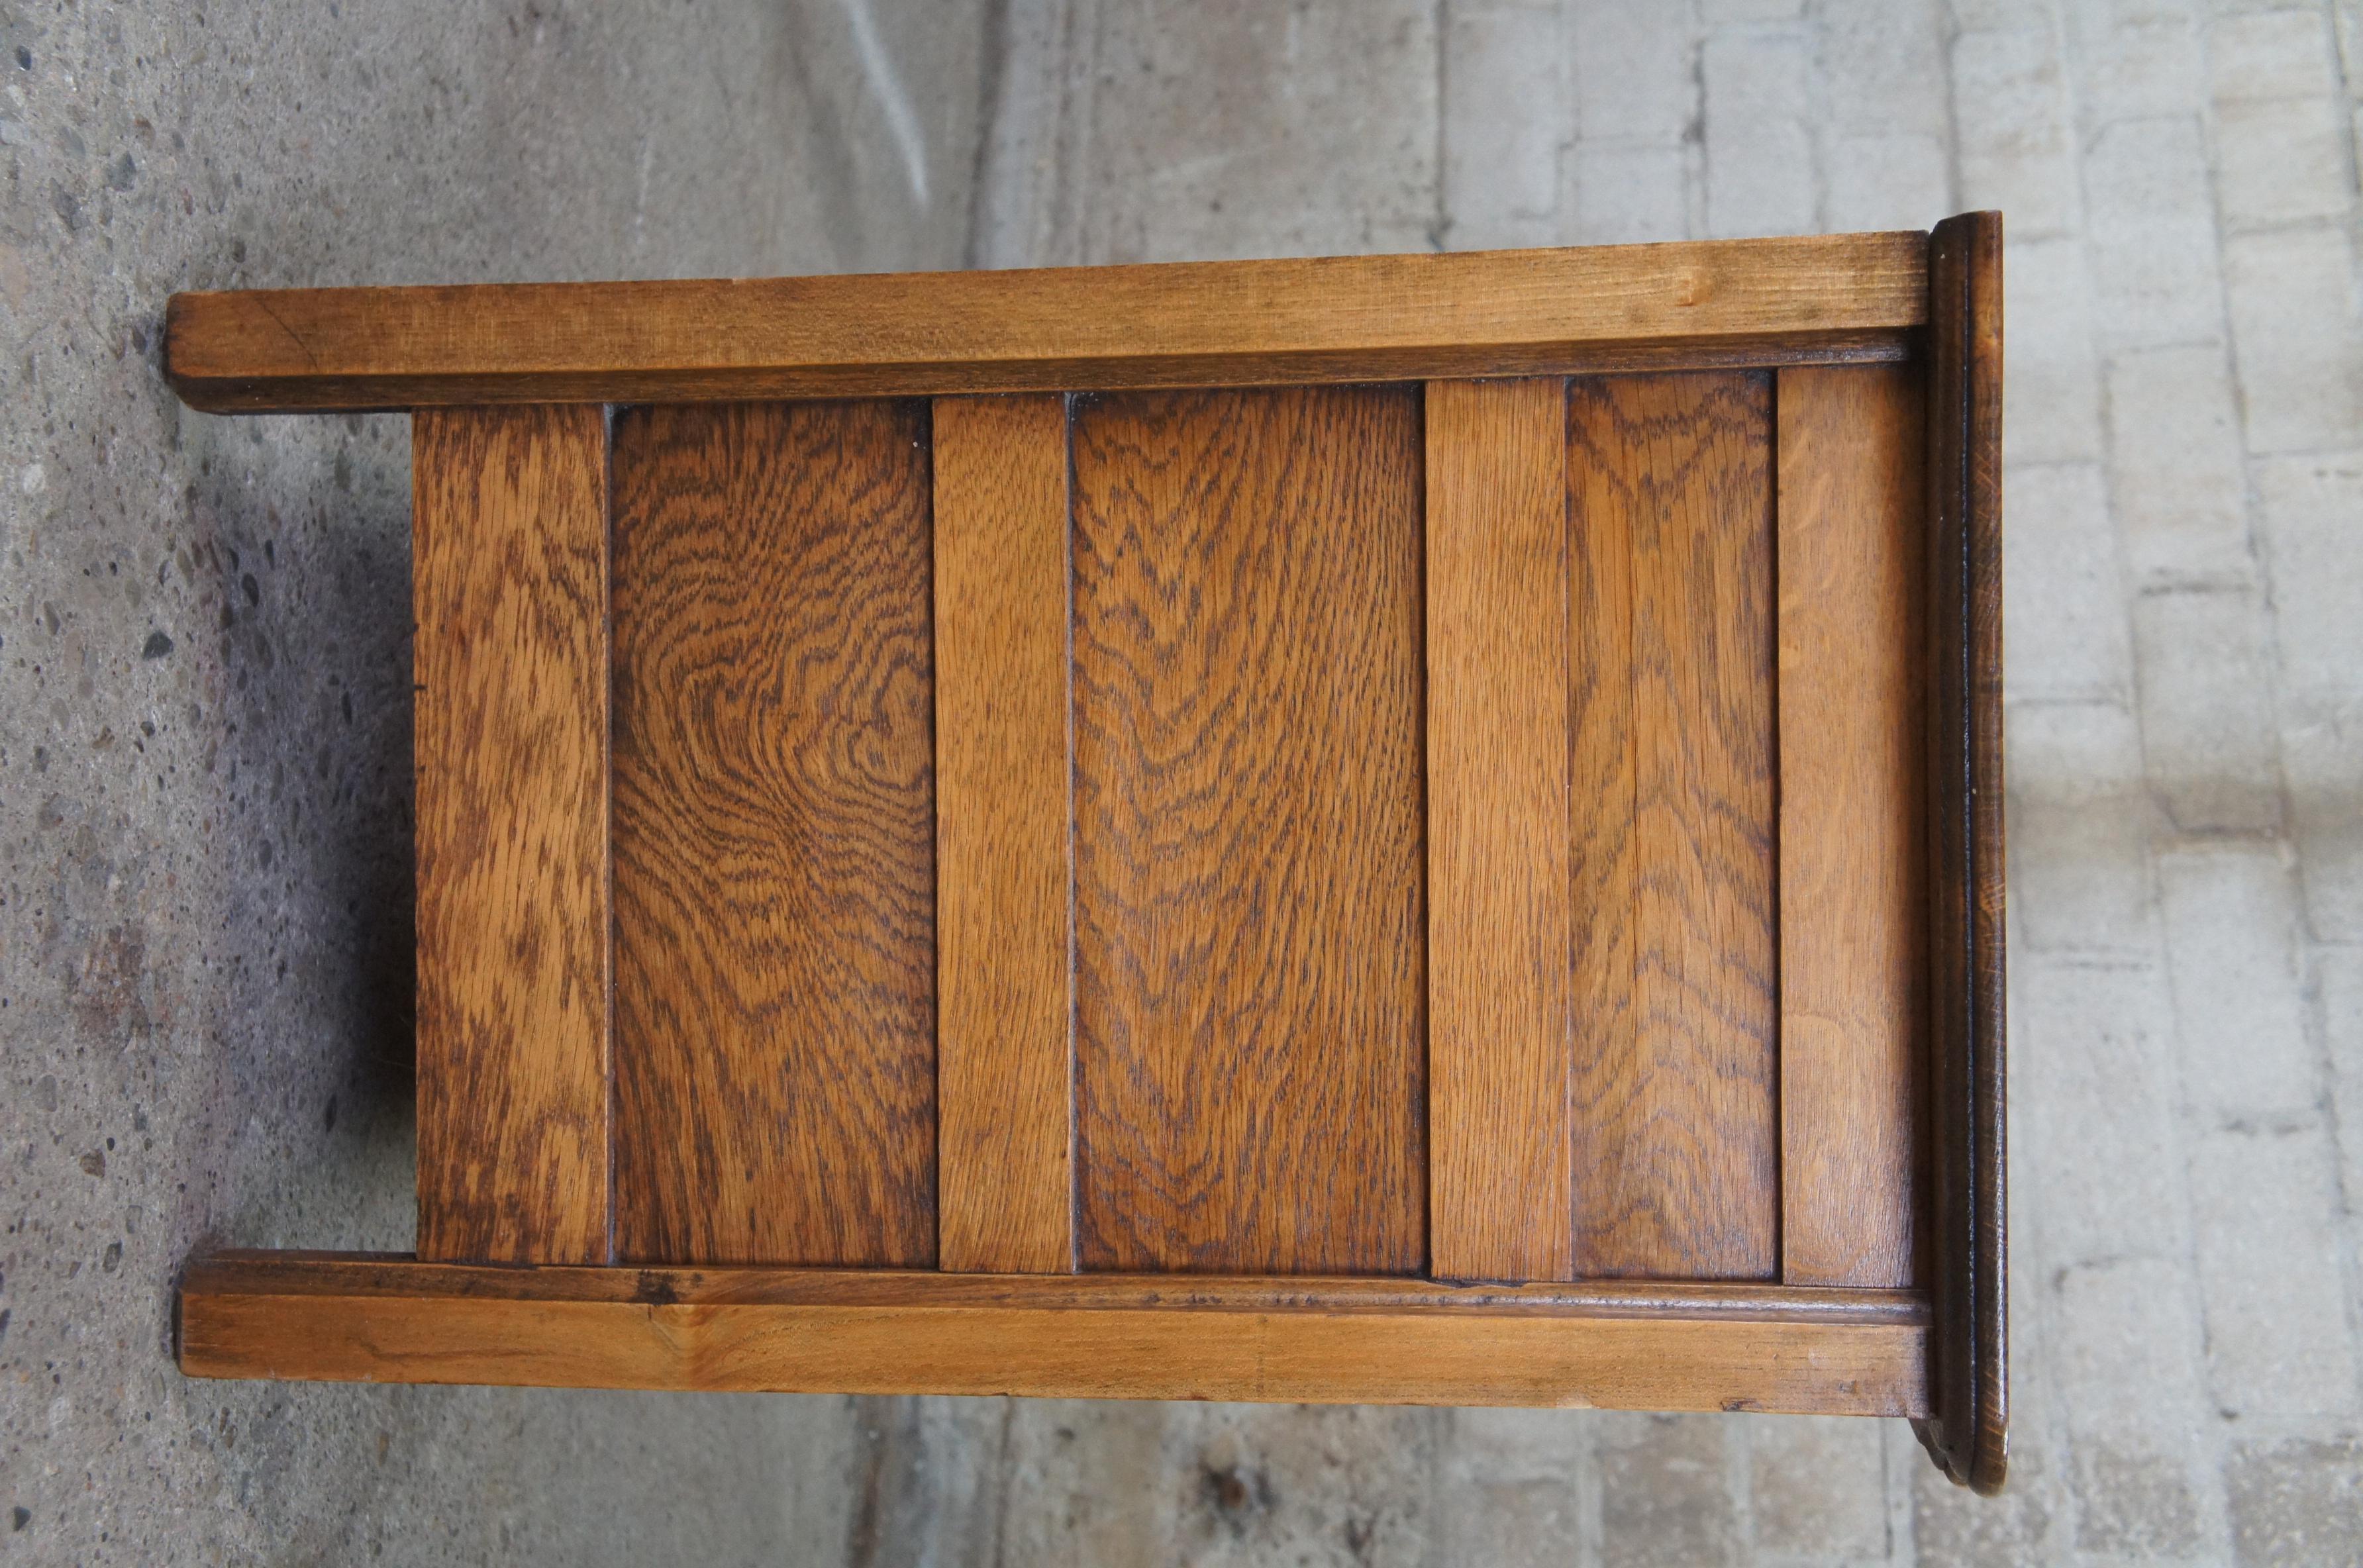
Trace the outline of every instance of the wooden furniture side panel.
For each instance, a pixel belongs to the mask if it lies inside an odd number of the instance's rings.
[[[615,842],[618,1256],[630,1261],[925,1264],[935,1259],[933,745],[927,409],[921,403],[654,406],[620,413],[615,427]]]
[[[1082,1264],[1093,1269],[1370,1273],[1414,1272],[1425,1263],[1424,904],[1421,760],[1420,431],[1417,387],[1111,395],[1077,401],[1072,415],[1079,1224]]]
[[[1208,1279],[1202,1293],[1169,1279],[858,1274],[800,1278],[756,1270],[469,1270],[361,1258],[313,1263],[249,1257],[195,1265],[182,1288],[180,1362],[190,1375],[689,1389],[1509,1405],[1917,1416],[1926,1411],[1926,1325],[1906,1304],[1792,1291],[1783,1302],[1695,1301],[1696,1286],[1666,1299],[1578,1305],[1530,1300],[1492,1307],[1437,1286],[1393,1293],[1379,1280]]]
[[[1902,1286],[1914,1282],[1926,1021],[1925,860],[1922,668],[1923,367],[1885,366],[1782,370],[1777,383],[1781,943],[1780,1008],[1783,1278],[1806,1285]]]
[[[1926,612],[1931,1026],[1930,1203],[1935,1418],[1921,1430],[1933,1455],[1952,1477],[1984,1493],[2000,1489],[2006,1473],[2008,1395],[2001,572],[2002,222],[1998,213],[1971,213],[1945,221],[1931,237]]]
[[[1583,379],[1570,384],[1575,991],[1575,1257],[1577,1275],[1767,1279],[1777,1272],[1779,1198],[1776,1158],[1771,405],[1767,374],[1728,372]]]
[[[1056,395],[936,400],[934,407],[938,1048],[937,1056],[939,1262],[946,1270],[1066,1273],[1074,1267],[1067,420],[1065,398]]]
[[[423,411],[414,425],[417,941],[418,1249],[428,1259],[604,1263],[609,1256],[609,1019],[605,414],[595,406]]]
[[[1431,1271],[1443,1278],[1563,1280],[1572,1277],[1570,1026],[1567,392],[1563,380],[1431,382],[1425,394],[1429,900],[1429,1195]]]

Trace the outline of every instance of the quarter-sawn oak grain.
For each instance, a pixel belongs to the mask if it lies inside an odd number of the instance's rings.
[[[1802,1285],[1902,1286],[1914,1282],[1925,1041],[1925,834],[1921,688],[1924,368],[1915,365],[1784,369],[1777,381],[1778,522],[1782,1277]]]
[[[1572,1277],[1570,1032],[1567,392],[1563,380],[1432,382],[1426,389],[1427,706],[1429,893],[1429,1192],[1431,1269],[1443,1278],[1563,1280]]]
[[[1769,379],[1760,371],[1582,379],[1570,383],[1574,882],[1576,1053],[1574,1075],[1576,1275],[1768,1279],[1777,1272],[1773,834],[1773,658]]]
[[[1730,364],[1897,357],[1927,312],[1925,236],[1893,233],[1623,247],[906,275],[176,293],[167,308],[166,363],[175,389],[193,407],[248,412],[400,407],[524,401],[671,402],[1347,381],[1605,370],[1672,361]]]
[[[598,408],[525,407],[423,412],[413,432],[417,905],[418,1247],[430,1259],[604,1264],[609,1256],[608,856],[605,419]]]
[[[1077,1098],[1081,1246],[1085,1268],[1286,1273],[1413,1273],[1425,1263],[1419,403],[1415,387],[1128,394],[1079,400],[1072,414],[1077,966]]]
[[[938,997],[937,1071],[939,1262],[946,1270],[1066,1272],[1075,1267],[1073,1178],[1067,421],[1063,396],[937,399],[934,424]]]
[[[615,429],[615,891],[616,912],[617,1254],[623,1261],[927,1264],[935,1261],[934,899],[927,409],[923,403],[651,407],[619,414]]]

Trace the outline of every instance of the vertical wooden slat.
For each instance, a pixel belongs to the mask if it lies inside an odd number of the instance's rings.
[[[1429,963],[1430,1253],[1432,1273],[1446,1278],[1559,1280],[1572,1278],[1571,1141],[1568,1118],[1570,1025],[1567,411],[1563,380],[1429,382],[1426,408]]]
[[[1426,1262],[1419,421],[1416,387],[1115,394],[1077,403],[1073,414],[1078,1241],[1085,1268],[1296,1273],[1414,1273]]]
[[[1070,1272],[1074,1266],[1072,1132],[1068,446],[1065,398],[1056,395],[937,399],[934,410],[938,1035],[937,1064],[939,1266],[949,1270],[1018,1273]]]
[[[1570,386],[1574,713],[1575,1128],[1576,1273],[1581,1276],[1768,1278],[1777,1271],[1770,386],[1760,371],[1579,379]]]
[[[414,419],[419,1256],[435,1261],[594,1264],[608,1262],[610,1209],[606,419],[601,407],[526,405],[422,411]]]
[[[616,948],[617,1253],[629,1262],[931,1264],[935,1257],[933,746],[927,407],[922,403],[669,405],[618,414],[615,432],[615,881]]]
[[[1782,1278],[1795,1284],[1901,1287],[1913,1282],[1922,1054],[1925,1039],[1925,859],[1921,682],[1923,368],[1893,366],[1784,368],[1778,381],[1778,523]]]
[[[1931,1026],[1929,1110],[1933,1420],[1920,1427],[1932,1453],[1955,1479],[1986,1493],[2001,1487],[2007,1470],[2008,1309],[2006,1206],[2001,578],[2002,218],[1986,211],[1948,218],[1931,236],[1929,275],[1927,593],[1926,621]]]

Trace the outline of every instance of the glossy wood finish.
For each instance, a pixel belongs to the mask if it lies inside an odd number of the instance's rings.
[[[1778,453],[1780,1040],[1783,1278],[1802,1285],[1901,1286],[1914,1282],[1926,1030],[1925,821],[1921,667],[1925,410],[1920,374],[1914,366],[1784,369],[1778,377]]]
[[[617,1257],[629,1261],[926,1264],[935,1260],[934,896],[927,412],[924,404],[875,403],[651,408],[619,413],[615,427],[614,683]]]
[[[1911,232],[1626,247],[910,275],[179,293],[169,302],[165,356],[173,387],[190,405],[223,413],[396,407],[523,401],[660,402],[1348,381],[1617,369],[1665,363],[1758,363],[1899,357],[1927,310],[1925,237]]]
[[[1770,383],[1761,372],[1580,379],[1570,386],[1575,982],[1575,1270],[1584,1277],[1770,1278],[1778,1272],[1775,1076]]]
[[[1429,1198],[1432,1271],[1444,1278],[1560,1280],[1573,1278],[1571,1052],[1568,412],[1566,382],[1551,380],[1430,383],[1426,389],[1427,823],[1429,845]]]
[[[1075,1268],[1070,745],[1067,414],[1063,396],[937,399],[934,418],[938,1030],[937,1055],[939,1261],[944,1269],[1063,1273]]]
[[[422,413],[413,430],[417,906],[418,1247],[429,1259],[604,1264],[608,1258],[609,1155],[605,417],[598,408],[526,407]]]
[[[1079,400],[1072,414],[1078,1116],[1080,1249],[1086,1268],[1276,1273],[1416,1271],[1425,1261],[1424,924],[1420,716],[1420,425],[1416,387],[1115,395]]]
[[[1717,1294],[1699,1286],[1459,1291],[1414,1282],[1284,1279],[1193,1280],[741,1270],[466,1269],[379,1258],[245,1253],[200,1262],[188,1271],[182,1297],[180,1360],[192,1375],[702,1389],[1522,1405],[1916,1415],[1925,1410],[1924,1309],[1883,1292]]]
[[[2002,228],[2000,214],[1972,213],[1940,224],[1932,239],[1928,416],[1927,593],[1931,1047],[1931,1246],[1936,1304],[1932,1393],[1936,1415],[1920,1431],[1932,1454],[1952,1477],[1980,1491],[1999,1490],[2006,1473],[2008,1314],[2007,1309],[2001,599]]]

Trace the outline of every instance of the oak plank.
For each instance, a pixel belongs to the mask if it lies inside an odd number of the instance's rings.
[[[609,1025],[605,418],[599,408],[522,406],[422,413],[413,427],[417,950],[418,1247],[425,1257],[453,1260],[603,1263],[609,1259]]]
[[[935,1260],[933,842],[929,498],[926,405],[882,403],[650,407],[619,413],[615,425],[614,750],[618,1257],[637,1261],[924,1264]]]
[[[1065,398],[1039,395],[1007,398],[944,398],[934,403],[937,935],[938,1254],[945,1270],[1065,1273],[1074,1268],[1068,537],[1068,447]]]
[[[1899,358],[1927,310],[1925,236],[1902,232],[1618,247],[903,275],[182,293],[168,304],[165,359],[171,384],[191,406],[227,413],[396,407],[515,401],[668,402],[1259,384],[1598,370],[1656,363],[1774,363],[1803,359]]]
[[[1778,1216],[1775,1059],[1770,382],[1761,372],[1589,378],[1570,383],[1574,793],[1577,1049],[1574,1078],[1576,1264],[1580,1275],[1767,1278],[1777,1271]]]
[[[1781,966],[1780,1005],[1783,1278],[1798,1284],[1901,1286],[1914,1283],[1926,1002],[1921,538],[1925,503],[1923,370],[1916,366],[1784,369],[1777,384]]]
[[[1932,235],[1930,271],[1927,609],[1930,959],[1930,1206],[1935,1419],[1922,1429],[1923,1441],[1949,1476],[1981,1492],[1999,1491],[2008,1470],[2008,1309],[2001,517],[2002,298],[2001,215],[1983,211],[1947,219]]]
[[[1424,903],[1420,720],[1420,455],[1416,387],[1113,395],[1079,401],[1072,414],[1079,1224],[1084,1267],[1261,1272],[1414,1272],[1425,1262]]]
[[[1084,1277],[900,1275],[807,1286],[751,1271],[719,1271],[703,1285],[665,1270],[466,1270],[353,1260],[307,1267],[296,1280],[271,1264],[225,1259],[193,1267],[181,1290],[180,1365],[189,1375],[692,1389],[1522,1405],[1916,1416],[1925,1412],[1925,1326],[1916,1303],[1887,1298],[1870,1307],[1728,1303],[1691,1316],[1645,1307],[1358,1299],[1360,1282],[1231,1281],[1208,1302],[1182,1298],[1172,1281],[1135,1280],[1113,1289]]]
[[[1429,889],[1429,1192],[1431,1270],[1446,1278],[1562,1280],[1572,1277],[1571,992],[1567,393],[1561,380],[1429,382],[1426,396],[1427,710]]]

